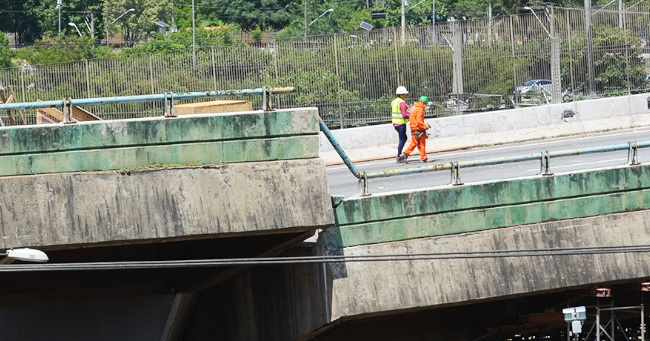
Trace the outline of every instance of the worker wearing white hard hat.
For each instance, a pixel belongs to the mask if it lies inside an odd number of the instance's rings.
[[[409,119],[408,107],[405,101],[409,92],[404,86],[399,86],[396,90],[396,98],[391,103],[392,122],[396,131],[398,132],[399,140],[396,159],[397,163],[403,163],[407,157],[402,155],[402,151],[407,140],[406,130]]]

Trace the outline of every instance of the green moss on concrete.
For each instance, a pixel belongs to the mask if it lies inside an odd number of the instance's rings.
[[[340,226],[332,242],[337,247],[342,247],[395,241],[416,238],[437,236],[538,223],[556,220],[578,218],[645,209],[650,209],[650,190],[638,190],[549,201],[471,210],[465,210],[424,216],[403,218],[379,222],[363,223],[354,225]]]
[[[159,117],[140,119],[88,122],[62,125],[46,125],[11,127],[0,128],[0,155],[36,153],[90,149],[188,143],[201,141],[205,142],[307,135],[317,135],[319,131],[317,110],[298,109],[264,113],[263,112],[211,115],[169,118]]]
[[[458,186],[430,190],[371,196],[344,200],[335,210],[337,225],[341,226],[419,216],[474,209],[517,204],[522,204],[624,191],[646,189],[650,189],[650,166],[642,166],[593,171],[547,177],[509,180],[474,185]]]
[[[0,157],[0,176],[21,175],[102,170],[115,170],[136,168],[159,164],[183,164],[204,165],[228,163],[294,159],[318,157],[319,140],[317,135],[255,140],[250,140],[177,144],[118,148],[54,152],[20,155],[6,155]]]

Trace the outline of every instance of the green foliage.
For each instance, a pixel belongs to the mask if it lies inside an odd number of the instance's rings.
[[[15,58],[23,60],[32,65],[61,63],[86,59],[103,58],[110,57],[112,54],[108,48],[104,47],[95,47],[93,40],[88,37],[81,38],[77,36],[66,36],[65,38],[59,39],[54,39],[37,41],[35,45],[27,48],[20,49],[15,52]]]
[[[623,88],[638,88],[643,86],[642,81],[646,73],[641,55],[641,39],[631,31],[623,31],[617,27],[597,26],[594,30],[593,45],[594,57],[596,92],[616,92]],[[571,88],[572,78],[577,92],[588,92],[586,41],[584,33],[573,43],[572,49],[573,53],[563,58],[561,62],[562,68],[562,81],[566,88]],[[571,66],[575,68],[571,76]],[[581,72],[580,67],[584,68],[584,72]]]
[[[264,30],[277,29],[281,29],[288,25],[290,22],[300,15],[302,6],[302,0],[203,0],[202,4],[197,10],[200,15],[217,20],[227,19],[234,23],[238,23],[245,30],[251,30],[257,28]]]
[[[108,19],[112,21],[118,18],[129,9],[133,8],[136,11],[128,13],[122,17],[116,22],[110,26],[111,35],[117,32],[123,32],[125,35],[125,40],[128,46],[132,46],[137,42],[145,38],[149,32],[158,30],[154,22],[168,17],[170,8],[167,2],[156,0],[104,0],[104,6],[108,8]]]
[[[4,33],[0,32],[0,67],[8,67],[12,66],[12,58],[13,54],[9,46],[9,42],[7,38],[5,37]]]
[[[250,33],[253,43],[261,43],[262,41],[262,32],[260,29],[256,29],[250,32]]]

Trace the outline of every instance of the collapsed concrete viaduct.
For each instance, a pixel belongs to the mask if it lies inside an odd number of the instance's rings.
[[[304,109],[213,115],[191,115],[180,118],[158,118],[0,129],[0,190],[3,196],[0,206],[0,248],[33,247],[46,251],[53,263],[100,261],[195,259],[309,255],[365,255],[599,247],[650,244],[650,166],[645,165],[369,196],[362,198],[330,198],[323,161],[319,158],[317,109]],[[339,340],[350,339],[397,340],[477,339],[485,335],[486,326],[504,324],[514,305],[535,302],[535,307],[561,306],[566,301],[560,293],[600,284],[636,283],[650,276],[648,253],[602,254],[286,265],[247,267],[23,273],[0,272],[0,339],[49,340]],[[496,310],[504,313],[494,313],[480,323],[462,324],[458,318]],[[317,243],[300,243],[320,229]],[[395,333],[387,328],[390,323],[402,325]]]

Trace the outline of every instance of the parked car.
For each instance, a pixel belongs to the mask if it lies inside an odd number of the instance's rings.
[[[547,93],[552,93],[552,81],[545,79],[536,79],[527,81],[524,85],[518,86],[516,89],[516,93],[519,95],[524,95],[530,92],[534,92],[543,91]]]

